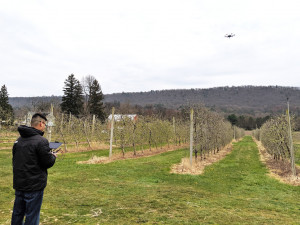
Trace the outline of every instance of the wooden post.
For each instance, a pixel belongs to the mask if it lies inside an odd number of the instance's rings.
[[[173,117],[173,124],[174,138],[174,144],[177,145],[176,134],[176,130],[175,117]]]
[[[110,160],[112,156],[112,148],[113,136],[114,122],[114,113],[115,109],[113,106],[112,110],[112,114],[111,125],[110,142],[110,147],[109,156]]]
[[[61,123],[60,132],[63,139],[65,152],[67,152],[67,145],[63,131],[64,117],[64,113],[62,113],[61,118]]]
[[[62,113],[61,122],[61,130],[63,130],[63,126],[64,118],[64,113]]]
[[[89,137],[88,138],[88,133],[87,128],[88,130],[88,124],[89,126],[87,119],[85,119],[83,125],[84,131],[86,138],[87,141],[90,149],[92,149]]]
[[[48,141],[51,142],[51,131],[52,133],[51,129],[53,125],[52,123],[54,122],[51,120],[49,121],[48,122],[48,132],[49,130],[48,137]],[[53,105],[51,102],[50,111],[50,117],[52,120],[54,116],[53,115]]]
[[[95,124],[96,120],[94,119],[96,119],[95,116],[96,115],[93,115],[92,126],[92,137],[94,134]]]
[[[289,100],[287,97],[287,109],[288,125],[288,132],[289,138],[290,152],[291,156],[290,154],[291,165],[292,175],[295,176],[296,176],[295,160],[294,153],[293,143],[292,134],[290,118],[289,111]]]
[[[69,119],[68,132],[70,132],[71,124],[72,115],[70,111],[69,115]]]
[[[192,163],[193,149],[193,116],[194,112],[193,109],[191,109],[190,114],[190,164],[192,167]]]

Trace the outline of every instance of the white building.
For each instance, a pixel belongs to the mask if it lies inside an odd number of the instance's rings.
[[[136,114],[114,114],[114,121],[119,122],[117,121],[121,121],[122,118],[129,118],[133,121],[136,121],[138,117],[138,115]],[[109,121],[113,120],[112,119],[112,114],[110,114],[108,118]]]

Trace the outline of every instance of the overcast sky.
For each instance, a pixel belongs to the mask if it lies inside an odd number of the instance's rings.
[[[92,0],[17,0],[0,0],[0,85],[6,85],[10,97],[63,95],[64,81],[72,72],[79,81],[83,76],[92,75],[99,81],[104,94],[124,92],[133,92],[168,89],[208,88],[222,86],[261,85],[300,86],[300,1],[296,0],[226,0]],[[228,33],[235,33],[235,37],[229,39],[223,36]]]

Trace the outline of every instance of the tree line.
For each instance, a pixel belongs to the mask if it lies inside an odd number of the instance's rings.
[[[139,105],[143,106],[148,105],[156,105],[160,104],[167,108],[177,109],[182,106],[187,106],[191,104],[198,104],[200,103],[213,111],[221,112],[226,114],[251,115],[252,117],[265,116],[271,114],[278,114],[283,112],[285,108],[285,104],[286,96],[290,96],[291,104],[291,111],[296,115],[300,115],[300,88],[273,86],[243,86],[233,87],[220,87],[204,89],[184,89],[156,90],[145,92],[126,92],[110,94],[105,95],[105,102],[113,102],[117,101],[121,103],[125,103],[129,102],[132,105]]]
[[[12,109],[8,102],[8,94],[5,85],[1,87],[1,97],[0,114],[2,121],[8,121],[12,124],[15,118],[23,117],[29,111],[33,111],[48,112],[51,103],[55,105],[55,110],[67,114],[71,113],[73,116],[80,117],[86,117],[94,115],[102,121],[104,121],[111,112],[112,106],[121,114],[136,114],[146,116],[155,116],[161,119],[181,118],[185,116],[186,110],[189,106],[181,106],[177,108],[170,108],[163,104],[149,104],[143,105],[131,104],[132,100],[127,102],[121,101],[121,96],[134,97],[133,93],[122,93],[119,100],[111,102],[104,98],[99,82],[94,77],[90,75],[83,77],[81,81],[75,78],[75,74],[70,74],[64,82],[63,93],[64,93],[62,97],[58,98],[54,96],[46,99],[44,97],[32,99],[30,104],[22,108],[16,108]],[[246,130],[253,130],[262,126],[270,117],[270,115],[262,117],[256,117],[245,114],[229,114],[223,113],[227,120],[229,120],[231,124]],[[247,90],[249,94],[253,90],[262,91],[266,91],[270,89],[274,91],[282,91],[283,93],[289,89],[277,87],[260,88],[250,86],[248,87],[228,87],[203,90],[197,89],[191,90],[194,94],[200,91],[209,95],[213,94],[212,90],[218,93],[222,91],[238,94]],[[295,130],[300,130],[300,117],[296,116],[294,120],[295,122]],[[157,94],[166,93],[177,95],[176,89],[170,92],[164,91],[151,91]],[[181,90],[182,94],[186,94],[186,90]],[[140,95],[145,95],[148,93],[140,93]],[[293,89],[295,93],[299,90]]]
[[[104,112],[104,105],[103,101],[104,97],[99,83],[94,77],[90,75],[83,78],[81,82],[75,78],[74,74],[70,74],[65,81],[63,91],[64,93],[62,97],[62,101],[60,105],[61,107],[61,111],[67,114],[71,114],[77,117],[81,116],[85,116],[96,115],[99,120],[103,121],[107,118]]]
[[[193,138],[195,158],[197,158],[199,154],[200,160],[205,159],[208,154],[212,153],[216,153],[232,141],[232,139],[238,139],[244,136],[245,134],[244,130],[233,125],[232,125],[219,114],[215,112],[210,111],[204,107],[194,107],[194,115],[195,113],[193,124]]]
[[[112,117],[103,122],[93,117],[76,117],[71,114],[67,114],[55,115],[55,126],[52,132],[53,140],[58,140],[64,143],[65,150],[72,149],[79,152],[82,148],[89,149],[98,149],[101,144],[105,143],[107,145],[110,141],[111,137],[113,145],[120,149],[123,156],[130,151],[134,156],[139,151],[150,151],[172,145],[180,146],[189,143],[190,137],[190,114],[186,113],[186,116],[181,118],[173,118],[172,120],[162,119],[156,116],[144,116],[140,115],[134,118],[124,115],[115,118],[113,129],[113,137],[110,136],[112,125]],[[195,112],[195,118],[192,125],[193,131],[193,152],[196,158],[203,160],[210,154],[215,154],[231,141],[234,137],[237,139],[245,135],[243,129],[232,126],[224,117],[217,113],[209,111],[206,107],[194,106]]]
[[[234,114],[231,114],[227,116],[228,122],[229,120],[231,124],[237,126],[246,130],[253,130],[261,127],[266,121],[270,119],[270,115],[263,117],[256,117],[241,115],[238,116]]]
[[[289,101],[288,106],[286,113],[272,117],[264,123],[262,127],[253,131],[253,135],[256,139],[260,141],[266,150],[269,155],[273,156],[274,160],[282,160],[282,163],[285,159],[290,161],[292,174],[295,176],[296,175],[295,160],[295,156],[293,138],[292,132],[295,130],[294,116],[290,116],[289,111]]]
[[[81,82],[75,78],[74,74],[70,74],[67,78],[64,83],[63,92],[64,93],[60,101],[59,99],[55,98],[50,98],[50,101],[44,101],[43,98],[34,98],[31,103],[23,107],[16,108],[14,111],[13,107],[9,104],[9,97],[7,89],[5,85],[2,86],[0,92],[0,119],[2,124],[13,125],[15,121],[15,116],[19,119],[25,115],[30,111],[37,112],[41,112],[47,114],[49,110],[51,104],[55,105],[56,112],[70,114],[77,117],[88,117],[94,115],[103,122],[106,118],[105,107],[103,102],[104,96],[102,92],[101,87],[99,83],[95,77],[90,75],[83,77]]]
[[[288,130],[288,125],[287,116],[285,115],[279,115],[277,116],[272,118],[265,123],[260,130],[259,136],[257,136],[259,141],[260,139],[262,143],[269,154],[273,156],[277,160],[286,158],[290,158],[291,154],[289,141]]]

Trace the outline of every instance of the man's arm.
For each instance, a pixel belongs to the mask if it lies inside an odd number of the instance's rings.
[[[15,151],[17,141],[16,141],[13,146],[12,151],[12,157],[13,155],[12,160],[12,166],[13,164],[13,163]]]
[[[40,160],[40,165],[44,168],[49,168],[53,166],[55,162],[56,158],[56,155],[52,153],[50,147],[49,148],[49,143],[46,139],[41,141],[37,151],[38,152],[39,162]]]

